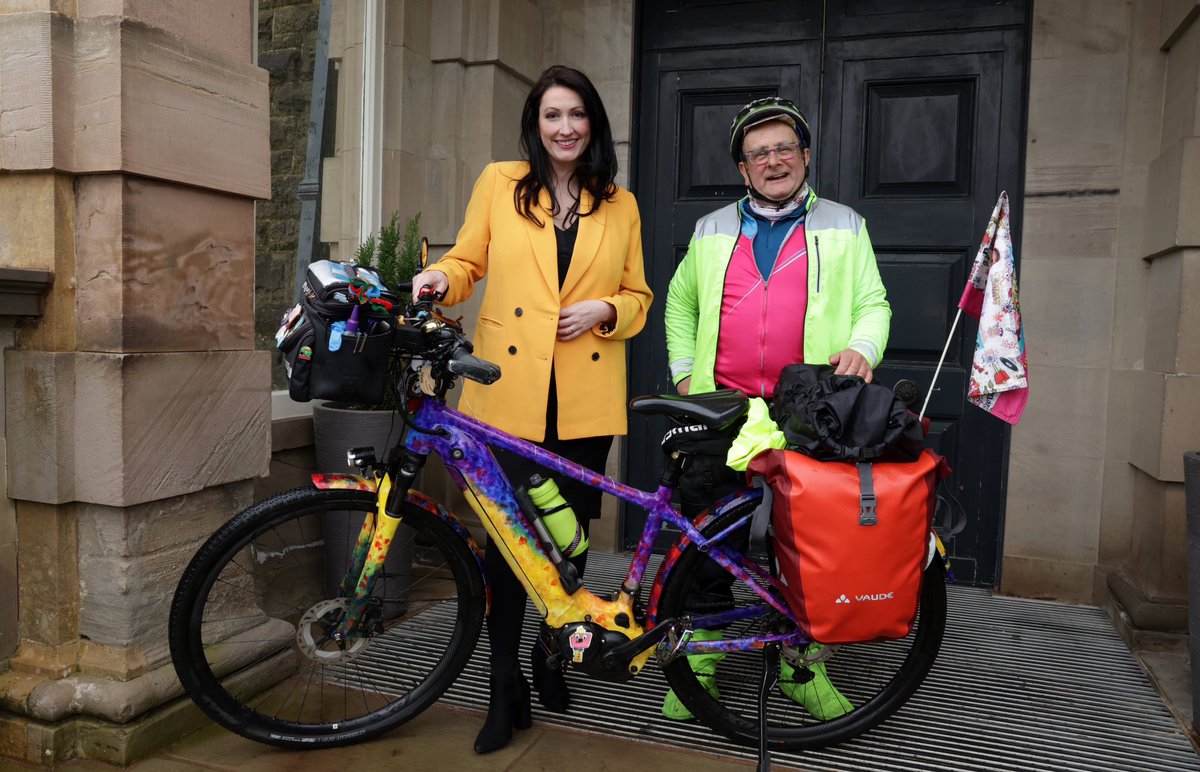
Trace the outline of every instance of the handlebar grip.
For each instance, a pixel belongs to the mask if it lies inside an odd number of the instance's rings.
[[[466,348],[459,346],[446,361],[446,369],[449,373],[461,376],[486,385],[493,383],[501,377],[501,369],[499,365],[476,357],[469,353]]]

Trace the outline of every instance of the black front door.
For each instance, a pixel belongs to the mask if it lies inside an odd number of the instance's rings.
[[[730,2],[714,0],[646,1],[640,5],[640,68],[633,187],[642,210],[648,279],[657,296],[649,324],[631,345],[631,395],[670,391],[662,313],[667,287],[698,218],[745,193],[727,150],[728,127],[737,108],[756,97],[777,94],[794,100],[809,118],[815,134],[810,181],[819,195],[851,206],[866,218],[893,311],[889,347],[876,377],[887,386],[908,378],[927,391],[952,322],[957,299],[992,208],[1001,190],[1008,190],[1019,235],[1028,4],[967,1],[833,0],[826,2]],[[930,402],[931,445],[947,456],[955,471],[947,489],[967,516],[967,525],[950,546],[959,581],[992,586],[998,579],[1008,435],[1005,425],[965,402],[965,384],[976,330],[973,322],[959,325]],[[663,421],[632,416],[625,477],[639,487],[654,488],[662,461],[658,441],[665,429]],[[623,532],[626,546],[637,542],[645,513],[626,511]]]

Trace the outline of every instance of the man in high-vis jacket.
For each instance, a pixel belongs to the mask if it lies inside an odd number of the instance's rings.
[[[747,196],[698,220],[689,247],[670,284],[664,313],[671,378],[680,394],[700,394],[728,387],[769,400],[783,366],[801,362],[832,365],[838,374],[858,375],[870,382],[887,344],[891,313],[863,217],[848,207],[820,198],[807,182],[811,153],[811,130],[799,109],[787,99],[773,97],[752,101],[738,112],[731,127],[729,149],[747,187]],[[694,517],[720,498],[744,487],[744,479],[726,466],[723,454],[695,455],[679,488],[685,516]],[[849,712],[853,707],[828,680],[822,662],[809,668],[812,674],[798,673],[784,660],[781,672],[781,690],[819,719],[827,720]],[[716,664],[723,654],[692,656],[690,661],[701,683],[714,694]],[[689,719],[692,714],[669,692],[662,710],[668,718]],[[729,593],[729,576],[718,568],[707,597],[712,600]],[[698,639],[720,637],[720,631],[699,630]]]

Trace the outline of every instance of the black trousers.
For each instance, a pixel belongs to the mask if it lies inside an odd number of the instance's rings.
[[[501,673],[517,668],[521,631],[526,610],[526,592],[502,555],[489,541],[484,560],[492,593],[490,613],[487,620],[493,672]],[[549,471],[529,460],[511,453],[494,449],[495,456],[514,488],[527,484],[530,475],[535,472],[553,476],[565,498],[574,510],[585,533],[589,533],[591,520],[600,517],[602,494],[599,490]],[[559,438],[557,432],[557,402],[555,381],[552,371],[549,391],[546,437],[538,446],[603,475],[614,437],[604,436],[565,440]],[[582,578],[588,552],[571,560]]]
[[[703,449],[691,455],[679,484],[681,514],[692,520],[710,509],[715,502],[746,487],[744,475],[726,466],[726,455],[733,438],[725,440],[706,441]],[[736,579],[713,560],[703,560],[697,571],[694,582],[687,595],[685,605],[687,612],[694,614],[727,610],[733,607],[732,584]],[[749,527],[727,537],[724,544],[743,552],[749,547]]]

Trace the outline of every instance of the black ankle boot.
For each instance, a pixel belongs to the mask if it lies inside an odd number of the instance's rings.
[[[514,728],[523,730],[532,727],[530,696],[530,687],[519,670],[498,678],[493,671],[490,680],[490,691],[488,712],[483,725],[475,740],[474,749],[479,754],[489,753],[510,744]]]
[[[537,691],[540,703],[547,709],[556,713],[566,713],[569,706],[569,692],[562,669],[558,668],[550,668],[547,664],[548,655],[540,640],[535,640],[531,653],[532,678],[534,687]]]

